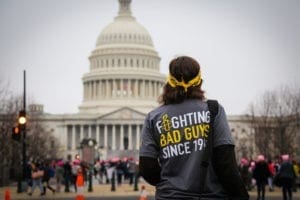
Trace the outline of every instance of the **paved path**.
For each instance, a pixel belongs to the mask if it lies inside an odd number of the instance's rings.
[[[120,186],[116,186],[116,191],[112,192],[111,189],[111,185],[105,185],[107,184],[99,185],[97,184],[93,185],[93,192],[87,192],[87,186],[82,194],[86,197],[86,200],[90,200],[99,199],[121,199],[126,196],[126,199],[138,199],[139,191],[134,191],[134,187],[126,183]],[[48,190],[46,195],[41,197],[39,189],[37,187],[32,196],[30,196],[25,193],[17,193],[17,189],[16,186],[12,186],[8,187],[0,187],[0,200],[4,199],[5,190],[9,189],[11,198],[11,200],[23,200],[28,199],[32,200],[37,199],[56,199],[65,200],[63,199],[76,200],[76,193],[74,192],[67,193],[63,192],[52,194],[52,192]],[[266,200],[281,200],[281,191],[278,187],[274,192],[266,192]],[[155,192],[155,188],[145,183],[139,183],[139,188],[143,184],[145,185],[147,190],[149,194],[149,199],[152,200]],[[300,191],[293,193],[294,197],[293,200],[300,200]],[[256,194],[254,190],[250,192],[251,200],[256,199]]]

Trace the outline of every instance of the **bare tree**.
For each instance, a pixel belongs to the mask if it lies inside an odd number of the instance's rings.
[[[8,89],[8,84],[0,81],[0,155],[1,159],[0,166],[0,185],[8,184],[8,180],[10,172],[14,172],[18,170],[10,170],[13,166],[17,166],[19,161],[21,160],[21,152],[20,154],[21,145],[17,142],[12,140],[11,137],[12,131],[12,127],[15,126],[17,111],[20,107],[21,103]]]
[[[12,139],[12,128],[17,125],[17,120],[18,114],[22,107],[22,100],[21,96],[15,96],[12,92],[7,89],[7,85],[0,81],[0,156],[1,160],[0,165],[0,186],[9,184],[9,178],[20,177],[22,170],[22,142],[16,141]],[[51,131],[47,131],[47,127],[37,118],[32,118],[28,119],[28,131],[26,140],[27,146],[27,158],[40,158],[47,159],[56,158],[58,149],[57,147],[59,144],[57,140],[53,136]]]
[[[277,90],[264,92],[264,94],[256,104],[252,104],[250,109],[251,117],[251,122],[253,130],[254,130],[255,144],[259,152],[269,157],[274,157],[284,153],[295,154],[297,145],[295,140],[296,136],[296,133],[299,129],[299,102],[300,94],[298,89],[294,89],[291,87],[285,86]]]
[[[53,135],[51,131],[52,130],[47,130],[47,128],[45,124],[37,117],[34,117],[28,127],[28,133],[27,138],[28,136],[27,145],[27,152],[31,160],[40,161],[45,160],[49,160],[57,158],[59,156],[58,153],[59,143],[57,139]]]

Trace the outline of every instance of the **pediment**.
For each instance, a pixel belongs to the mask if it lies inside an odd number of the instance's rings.
[[[140,112],[133,109],[126,107],[124,107],[104,115],[99,118],[102,120],[120,120],[135,119],[144,120],[146,116],[146,114]]]

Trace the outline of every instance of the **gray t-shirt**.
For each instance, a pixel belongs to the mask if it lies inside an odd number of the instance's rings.
[[[198,100],[186,100],[179,104],[173,104],[160,106],[149,113],[146,117],[142,132],[142,142],[140,150],[140,156],[158,158],[161,168],[161,180],[156,187],[156,199],[188,199],[199,198],[200,190],[199,180],[201,175],[199,174],[202,158],[210,128],[210,113],[206,102]],[[219,110],[214,122],[213,146],[216,147],[220,145],[234,145],[223,106],[219,105]],[[227,195],[220,184],[210,164],[208,170],[203,196],[210,200],[210,197],[225,199]]]

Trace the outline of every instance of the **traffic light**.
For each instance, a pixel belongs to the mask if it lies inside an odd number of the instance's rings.
[[[18,141],[22,140],[21,139],[21,131],[19,127],[20,126],[16,126],[12,128],[12,139]]]
[[[18,121],[18,123],[20,130],[21,131],[25,130],[26,126],[27,118],[26,119],[26,114],[24,110],[23,110],[19,112]]]
[[[18,125],[12,128],[12,138],[13,140],[20,141],[21,139],[22,133],[24,134],[23,130],[24,132],[26,129],[26,124],[27,120],[25,110],[24,112],[23,110],[19,112],[19,115],[17,121],[18,121]]]

